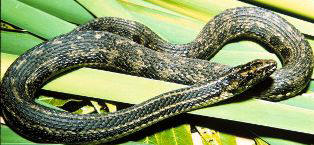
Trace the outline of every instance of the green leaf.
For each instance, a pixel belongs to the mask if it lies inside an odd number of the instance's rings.
[[[158,144],[158,139],[159,141],[158,137],[159,139],[159,134],[157,133],[152,134],[154,135],[144,137],[143,139],[139,140],[139,142],[141,142],[149,144],[154,144],[154,145]]]
[[[43,106],[44,106],[54,109],[62,111],[66,111],[58,107],[62,106],[69,101],[71,100],[64,100],[56,99],[51,97],[43,96],[38,97],[40,98],[35,99],[35,102]]]
[[[239,130],[234,130],[229,127],[222,126],[218,128],[220,129],[220,128],[225,129],[230,133],[226,133],[219,131],[217,131],[207,128],[196,126],[196,128],[202,138],[203,144],[206,145],[255,145],[255,141],[252,139],[251,139],[252,137],[248,135],[244,136],[243,137],[244,133],[244,132],[241,129],[240,133],[241,132],[243,132],[239,137],[235,132],[236,131],[238,132],[240,131]],[[229,131],[233,131],[234,133],[231,132],[231,134]]]
[[[43,40],[27,33],[21,32],[16,32],[2,31],[0,32],[1,36],[1,52],[18,55],[20,55],[22,54],[27,50],[42,42],[43,42]]]
[[[184,124],[182,125],[164,130],[147,137],[142,138],[144,139],[139,140],[140,142],[152,144],[157,145],[193,145],[191,133],[190,126],[186,124]]]
[[[208,145],[222,145],[222,142],[220,137],[219,132],[218,132],[214,130],[208,129],[210,128],[205,128],[197,126],[196,127],[196,128],[202,139],[203,144]],[[232,141],[234,140],[232,137]]]
[[[220,139],[222,143],[222,145],[237,145],[236,138],[235,136],[227,134],[220,132],[219,133]]]
[[[29,145],[33,145],[38,144],[27,140],[15,133],[15,132],[5,125],[1,124],[1,145],[14,145],[18,144]],[[136,142],[129,141],[129,142],[118,144],[121,145],[151,145],[153,144],[149,144]],[[62,145],[60,144],[44,144],[47,145]]]
[[[314,19],[313,7],[314,3],[312,0],[303,0],[301,5],[298,1],[292,0],[284,0],[280,1],[266,0],[253,0],[254,3],[256,3],[269,6],[283,11],[309,19],[313,21]]]
[[[23,144],[21,143],[26,144],[24,143],[29,144],[36,144],[34,143],[33,143],[21,137],[11,130],[10,128],[5,125],[2,125],[1,123],[1,144]]]
[[[30,32],[47,39],[50,39],[57,36],[68,32],[75,28],[75,25],[72,24],[44,12],[25,4],[16,0],[1,0],[1,19],[7,22],[24,29]]]
[[[166,130],[161,132],[161,138],[159,145],[189,145],[193,144],[192,139],[190,127],[189,125],[181,125],[181,126],[169,129]]]
[[[131,17],[129,14],[127,10],[126,10],[120,5],[118,1],[114,0],[77,0],[77,1],[92,13],[97,17],[108,16],[119,17],[123,18],[127,18]]]
[[[62,99],[58,99],[51,97],[45,96],[41,96],[36,100],[39,101],[44,102],[52,105],[58,107],[62,107],[62,106],[70,101],[73,101],[70,99],[65,99],[67,100]]]
[[[3,76],[8,67],[11,65],[18,56],[16,55],[9,54],[5,53],[1,53],[1,80]],[[3,58],[6,57],[5,59]]]
[[[78,24],[83,24],[90,20],[94,18],[90,13],[73,0],[55,0],[51,1],[41,0],[19,0],[19,1],[38,9],[52,15],[64,20],[67,21]]]
[[[167,9],[171,10],[184,15],[197,19],[206,23],[207,22],[214,16],[220,13],[224,10],[228,8],[231,8],[245,6],[251,6],[253,5],[249,4],[243,2],[231,0],[220,0],[219,2],[215,0],[200,0],[196,1],[184,0],[168,0],[166,1],[162,0],[158,1],[152,0],[144,0],[146,1]],[[291,23],[298,29],[303,33],[314,36],[314,28],[313,30],[314,24],[309,22],[303,21],[299,19],[282,14],[278,13],[278,14],[286,19]],[[313,3],[309,3],[308,7],[313,7],[314,5]],[[303,7],[303,4],[298,5]]]
[[[260,138],[265,141],[270,145],[309,145],[309,144],[313,143],[313,139],[312,138],[312,142],[311,141],[310,143],[308,139],[303,139],[303,142],[308,142],[306,143],[302,143],[295,140],[291,140],[274,137],[271,137],[271,135],[269,136],[265,136],[257,133],[257,136],[258,134]],[[260,139],[259,143],[261,141]]]
[[[259,138],[255,138],[254,141],[255,139],[256,145],[270,145],[266,143],[266,142]]]
[[[95,111],[95,108],[92,106],[84,106],[82,107],[78,110],[72,113],[77,114],[87,114],[91,113]]]
[[[14,31],[22,31],[22,30],[14,26],[3,21],[0,22],[1,26],[1,29],[9,30]]]
[[[125,143],[119,144],[120,145],[153,145],[151,144],[142,143],[130,141]]]
[[[287,140],[275,138],[265,137],[262,138],[268,141],[267,142],[271,145],[307,145],[309,144],[305,144],[297,142]]]

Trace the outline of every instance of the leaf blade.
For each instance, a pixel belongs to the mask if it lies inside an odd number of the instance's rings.
[[[32,7],[25,4],[16,0],[1,0],[2,5],[1,6],[2,11],[1,12],[1,19],[5,21],[21,28],[25,29],[30,32],[47,39],[51,39],[61,34],[67,33],[68,32],[75,28],[75,25],[71,24],[56,17],[48,14]]]

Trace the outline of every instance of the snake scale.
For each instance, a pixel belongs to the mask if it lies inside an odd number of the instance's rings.
[[[258,93],[261,99],[276,101],[292,97],[304,89],[308,83],[313,69],[313,57],[312,50],[302,34],[294,27],[281,17],[265,9],[252,7],[240,7],[226,10],[207,23],[196,38],[192,42],[185,44],[171,44],[161,38],[147,27],[137,22],[112,17],[98,18],[67,33],[32,48],[19,57],[7,70],[2,80],[1,87],[1,110],[7,124],[18,133],[35,142],[70,143],[108,142],[122,137],[151,125],[159,121],[181,113],[208,106],[239,94],[265,79],[272,82],[265,89]],[[90,67],[172,82],[186,84],[192,86],[172,91],[159,95],[140,104],[105,115],[94,114],[80,115],[48,108],[35,103],[36,92],[48,81],[59,75],[81,67]],[[256,60],[233,68],[225,65],[207,61],[227,43],[238,38],[244,39],[249,38],[266,45],[282,60],[283,68],[276,70],[276,62],[272,60]]]

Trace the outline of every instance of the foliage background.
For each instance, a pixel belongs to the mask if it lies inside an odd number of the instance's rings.
[[[187,0],[134,0],[130,1],[124,0],[57,0],[51,1],[37,0],[1,0],[1,75],[2,77],[7,67],[22,53],[35,45],[59,35],[70,31],[78,25],[83,24],[95,17],[112,16],[138,21],[148,26],[163,38],[174,43],[185,43],[192,40],[206,23],[206,22],[225,9],[240,6],[260,6],[274,11],[282,16],[299,29],[306,37],[314,49],[314,19],[313,15],[314,3],[310,0],[305,0],[301,3],[290,0],[284,0],[280,2],[266,1],[206,0],[191,1]],[[313,144],[314,126],[314,83],[313,79],[304,94],[291,99],[276,103],[253,99],[216,106],[195,111],[169,120],[143,132],[120,141],[118,144],[158,144],[162,145],[169,144],[217,144],[221,145],[246,144]],[[66,110],[68,106],[81,106],[72,112],[83,114],[93,112],[102,113],[115,110],[121,106],[128,106],[125,104],[135,104],[154,96],[167,91],[182,87],[181,85],[92,69],[84,68],[63,76],[46,85],[43,89],[43,95],[36,102],[53,107],[58,107]],[[227,45],[211,60],[234,66],[258,58],[271,58],[279,61],[277,57],[263,49],[258,44],[248,41],[239,41]],[[31,144],[33,143],[18,136],[3,124],[1,124],[1,144]],[[82,95],[86,98],[97,98],[93,101],[82,101]],[[126,142],[130,139],[134,142]]]

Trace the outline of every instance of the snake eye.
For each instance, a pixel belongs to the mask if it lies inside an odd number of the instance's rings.
[[[250,62],[246,64],[235,67],[235,69],[239,75],[239,80],[243,80],[239,82],[253,82],[258,79],[269,75],[274,72],[274,71],[276,68],[276,61],[272,60],[265,60],[259,59]]]
[[[132,35],[132,40],[137,43],[140,44],[142,44],[141,39],[139,35]]]

